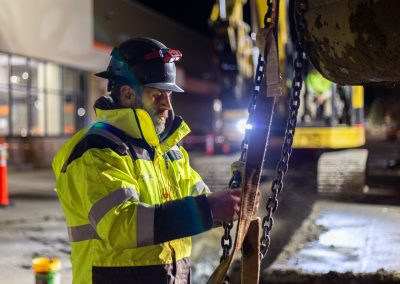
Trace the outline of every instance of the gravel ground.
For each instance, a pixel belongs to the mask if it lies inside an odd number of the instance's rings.
[[[9,284],[34,283],[34,273],[32,267],[32,259],[36,257],[56,257],[60,259],[62,264],[61,275],[62,283],[72,283],[71,270],[71,265],[69,259],[70,248],[68,243],[64,218],[57,199],[40,197],[40,198],[25,198],[15,197],[11,199],[13,203],[10,207],[0,209],[0,249],[1,253],[0,262],[0,283]]]

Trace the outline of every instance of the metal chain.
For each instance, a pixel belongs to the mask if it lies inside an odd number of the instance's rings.
[[[252,94],[252,98],[249,104],[248,111],[249,115],[246,124],[245,136],[241,144],[241,153],[239,161],[243,162],[246,160],[250,133],[251,128],[246,126],[252,125],[256,104],[257,99],[261,86],[262,81],[264,77],[264,67],[265,63],[260,51],[257,63],[254,80],[254,86]],[[224,234],[221,239],[222,255],[219,262],[221,262],[227,258],[232,247],[232,238],[230,232],[233,226],[233,222],[223,222]],[[267,12],[264,18],[264,23],[265,27],[271,24],[272,6],[273,0],[267,0]],[[240,173],[234,173],[229,183],[229,188],[239,188],[241,184],[241,177]]]
[[[264,76],[264,61],[260,53],[258,60],[254,82],[254,86],[252,94],[252,98],[248,108],[249,116],[245,126],[252,125],[254,111],[256,106],[256,102],[260,89],[262,80]],[[221,262],[227,258],[232,247],[232,238],[230,232],[233,226],[233,222],[223,222],[224,231],[224,235],[221,239],[222,255],[219,262]],[[248,138],[250,133],[250,128],[246,127],[245,136],[242,142],[241,147],[241,154],[239,160],[243,162],[246,160],[248,145]],[[229,188],[239,188],[241,185],[241,176],[239,172],[234,172],[232,177],[229,183]]]
[[[267,6],[267,11],[264,17],[264,26],[267,27],[272,23],[272,14],[273,10],[272,8],[273,4],[273,0],[266,0]]]
[[[265,257],[268,251],[270,244],[270,238],[269,234],[273,226],[274,222],[272,215],[277,209],[278,205],[278,194],[283,190],[283,179],[288,169],[288,163],[292,150],[292,146],[297,120],[297,115],[300,102],[300,94],[303,82],[302,78],[303,68],[305,63],[304,44],[304,33],[306,30],[306,23],[304,17],[304,15],[307,9],[307,0],[299,0],[295,2],[297,6],[295,10],[296,16],[296,25],[297,39],[295,48],[296,50],[296,57],[293,63],[294,71],[294,77],[292,81],[292,93],[290,101],[290,108],[285,133],[284,141],[282,147],[280,159],[277,166],[277,173],[272,183],[271,189],[272,193],[268,199],[266,205],[266,209],[267,213],[262,222],[263,232],[261,239],[260,256],[262,260]]]

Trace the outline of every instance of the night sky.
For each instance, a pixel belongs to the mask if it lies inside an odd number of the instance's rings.
[[[187,0],[170,0],[166,1],[132,0],[134,2],[138,2],[143,5],[155,10],[160,13],[192,29],[197,31],[202,34],[208,37],[212,37],[212,31],[208,24],[208,19],[212,9],[212,7],[216,0],[189,1]]]

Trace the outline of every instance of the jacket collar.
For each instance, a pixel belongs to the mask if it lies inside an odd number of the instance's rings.
[[[169,134],[161,143],[158,136],[156,133],[154,125],[149,114],[145,110],[141,109],[121,108],[123,109],[103,109],[97,108],[95,109],[98,120],[111,125],[121,130],[133,138],[138,139],[144,139],[149,146],[157,147],[159,151],[165,153],[173,146],[183,139],[190,131],[188,125],[183,121],[181,117],[176,116]]]

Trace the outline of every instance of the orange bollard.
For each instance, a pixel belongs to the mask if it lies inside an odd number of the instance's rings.
[[[0,143],[0,206],[9,206],[8,187],[7,166],[7,144],[3,142],[4,143]]]

